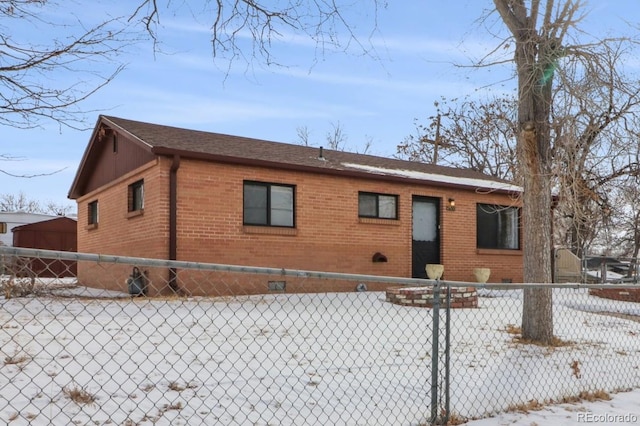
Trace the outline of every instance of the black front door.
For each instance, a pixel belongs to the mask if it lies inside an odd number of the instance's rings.
[[[429,263],[440,263],[439,213],[439,206],[440,202],[438,198],[414,196],[412,207],[412,278],[427,278],[425,269],[425,265]]]

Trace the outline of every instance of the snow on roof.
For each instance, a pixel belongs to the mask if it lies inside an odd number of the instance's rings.
[[[373,173],[398,176],[415,179],[469,186],[515,192],[522,192],[522,187],[505,182],[495,181],[487,179],[478,179],[474,178],[450,176],[439,174],[400,169],[392,169],[352,163],[342,163],[342,167],[353,168],[367,171]]]
[[[607,270],[605,274],[606,279],[611,280],[621,280],[623,279],[627,276],[625,275],[608,270]],[[602,273],[600,269],[588,269],[590,270],[586,270],[587,275],[594,278],[601,278]]]

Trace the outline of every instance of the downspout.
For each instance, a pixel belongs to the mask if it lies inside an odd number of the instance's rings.
[[[180,155],[174,155],[170,170],[169,195],[169,260],[177,260],[177,172],[180,166]],[[177,282],[177,273],[176,268],[169,268],[169,286],[175,294],[180,294],[181,292]]]

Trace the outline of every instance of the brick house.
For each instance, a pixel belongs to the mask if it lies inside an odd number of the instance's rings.
[[[444,263],[446,280],[473,281],[473,267],[491,267],[491,282],[522,282],[522,247],[519,187],[474,171],[345,152],[183,129],[100,115],[68,195],[78,203],[78,252],[82,252],[255,266],[405,277],[425,277],[425,263]],[[151,278],[193,294],[212,294],[219,290],[195,285],[168,269]],[[286,291],[319,291],[354,290],[336,282],[304,287],[287,282]],[[267,280],[255,287],[245,288],[239,283],[223,292],[240,293],[267,292]],[[91,286],[93,272],[78,264],[79,281]]]

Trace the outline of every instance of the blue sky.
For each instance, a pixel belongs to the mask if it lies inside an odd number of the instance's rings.
[[[289,34],[273,44],[273,55],[286,67],[267,67],[258,61],[249,65],[241,60],[229,64],[225,58],[213,58],[205,18],[197,22],[187,14],[163,15],[160,40],[163,53],[155,53],[149,40],[130,47],[117,60],[127,63],[126,70],[82,105],[88,112],[86,126],[91,129],[100,113],[136,120],[291,143],[298,143],[297,128],[306,127],[315,146],[326,145],[326,134],[339,124],[347,138],[347,147],[359,151],[371,140],[370,154],[394,156],[398,144],[415,130],[415,118],[424,123],[435,112],[433,102],[443,97],[483,97],[513,91],[515,86],[510,64],[484,69],[465,67],[497,46],[502,26],[495,24],[495,14],[483,23],[479,21],[493,2],[472,0],[442,1],[404,0],[392,2],[378,13],[377,30],[372,34],[373,22],[371,10],[364,8],[347,13],[354,30],[363,42],[375,47],[376,56],[364,55],[355,47],[348,52],[320,51],[309,40]],[[59,127],[56,123],[42,122],[40,128],[25,130],[3,127],[0,142],[0,153],[19,157],[20,161],[0,162],[0,168],[15,174],[38,174],[62,170],[52,175],[25,179],[0,175],[0,193],[24,192],[32,199],[72,204],[66,196],[91,133]],[[640,15],[635,0],[591,1],[584,27],[595,37],[604,37],[626,29],[623,19],[639,22]],[[126,15],[131,9],[129,0],[66,4],[59,9],[47,11],[51,18],[74,19],[84,22],[101,19],[107,10],[114,16]],[[48,78],[72,81],[77,75],[57,71]],[[10,23],[8,31],[13,34],[27,33],[23,27],[12,28]]]

